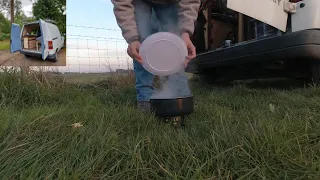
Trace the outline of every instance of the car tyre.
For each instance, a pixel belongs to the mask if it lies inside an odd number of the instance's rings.
[[[52,59],[53,62],[57,62],[58,60],[58,51],[56,51],[53,58]]]
[[[312,77],[313,83],[317,84],[315,85],[320,85],[320,63],[313,63],[311,67]]]
[[[212,86],[217,85],[222,85],[228,82],[228,80],[223,78],[223,77],[216,76],[218,75],[214,73],[203,73],[205,74],[200,74],[199,77],[200,83],[204,85],[208,85]]]

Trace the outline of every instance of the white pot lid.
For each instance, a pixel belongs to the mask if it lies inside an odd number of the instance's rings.
[[[172,33],[166,32],[160,32],[152,35],[145,39],[142,44],[140,48],[140,54],[142,58],[143,62],[143,67],[148,71],[153,74],[161,76],[166,76],[171,75],[179,71],[184,67],[184,63],[188,54],[187,48],[182,38]]]

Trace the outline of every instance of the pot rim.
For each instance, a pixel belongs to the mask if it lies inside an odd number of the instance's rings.
[[[162,99],[158,98],[150,98],[150,101],[158,100],[156,101],[163,100],[172,100],[185,99],[189,99],[194,97],[191,95],[182,97],[168,98],[162,98],[164,99],[160,98]]]

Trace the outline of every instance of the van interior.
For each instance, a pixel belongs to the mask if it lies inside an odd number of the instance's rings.
[[[29,24],[24,26],[22,34],[22,49],[27,50],[37,51],[41,51],[41,32],[39,23],[34,23],[36,24]]]

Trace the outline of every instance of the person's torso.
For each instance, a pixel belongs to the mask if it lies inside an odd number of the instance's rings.
[[[176,3],[180,1],[181,0],[144,0],[150,2],[154,4],[165,5]]]

